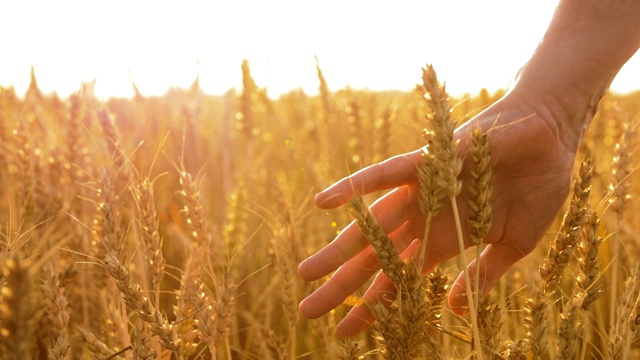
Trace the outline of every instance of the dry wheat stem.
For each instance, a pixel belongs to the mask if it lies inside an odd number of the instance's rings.
[[[430,230],[433,214],[432,212],[427,212],[424,233],[420,249],[420,256],[418,266],[419,269],[424,269],[424,263],[426,259],[427,251],[427,247]]]
[[[467,268],[467,260],[465,252],[464,240],[461,227],[461,223],[456,201],[455,197],[451,197],[450,199],[453,210],[459,247],[459,264],[463,271],[465,282],[466,294],[471,320],[473,335],[474,339],[480,339],[477,316],[476,307],[473,300],[473,296],[470,278]],[[474,343],[477,359],[482,360],[483,359],[480,341],[476,341]]]

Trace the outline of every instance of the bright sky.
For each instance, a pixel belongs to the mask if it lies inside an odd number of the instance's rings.
[[[314,59],[316,53],[331,90],[336,90],[347,85],[357,88],[409,90],[420,80],[420,67],[431,62],[453,95],[486,87],[492,90],[507,87],[517,71],[529,57],[544,33],[558,0],[410,0],[404,1],[326,0],[322,1],[284,0],[139,1],[43,0],[38,1],[3,1],[0,5],[0,86],[13,85],[20,96],[27,90],[31,65],[35,66],[38,83],[45,92],[57,91],[59,95],[66,96],[79,88],[81,82],[97,79],[95,91],[101,97],[133,95],[129,71],[143,95],[161,95],[171,86],[188,87],[196,77],[199,65],[201,86],[207,94],[220,94],[232,87],[241,88],[241,61],[245,58],[249,60],[254,78],[259,86],[268,86],[270,96],[300,87],[308,93],[316,93],[318,85]],[[612,86],[613,90],[626,91],[640,89],[640,56],[638,53],[622,71]]]

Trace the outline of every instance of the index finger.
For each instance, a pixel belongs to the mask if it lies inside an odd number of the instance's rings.
[[[330,187],[321,192],[316,195],[315,200],[316,205],[323,209],[331,209],[347,203],[355,194],[360,195],[364,195],[372,192],[394,188],[407,184],[416,173],[415,169],[421,163],[421,149],[411,152],[395,156],[383,162],[369,166],[351,175],[340,180]]]

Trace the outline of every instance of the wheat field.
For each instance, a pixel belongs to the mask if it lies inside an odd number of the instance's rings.
[[[552,359],[630,359],[639,357],[640,293],[640,232],[636,151],[640,116],[640,94],[606,95],[580,149],[570,199],[539,247],[512,268],[489,295],[475,298],[475,311],[463,317],[455,315],[446,307],[446,293],[459,271],[455,258],[423,276],[400,258],[381,259],[386,272],[402,292],[401,305],[373,308],[381,322],[351,340],[336,336],[334,326],[358,300],[358,295],[320,319],[307,320],[298,313],[298,303],[323,282],[306,283],[297,276],[298,263],[333,239],[353,218],[371,230],[374,245],[385,246],[385,234],[375,234],[375,224],[366,207],[381,193],[353,199],[348,208],[325,212],[313,206],[313,194],[365,166],[426,145],[422,132],[435,110],[425,105],[423,85],[411,93],[346,89],[331,92],[318,66],[319,95],[311,96],[297,90],[273,99],[252,79],[247,61],[242,63],[243,88],[218,97],[204,94],[196,79],[189,89],[172,89],[162,97],[147,97],[136,90],[134,98],[98,100],[88,82],[66,100],[39,90],[34,72],[27,93],[21,97],[11,88],[0,88],[0,288],[0,359]],[[504,95],[485,91],[450,99],[451,117],[462,123]],[[487,187],[486,166],[477,169],[479,194]],[[483,156],[483,134],[476,134],[480,160]],[[414,311],[416,322],[397,316]],[[469,261],[477,254],[473,248],[465,252]],[[481,242],[482,228],[475,237]]]

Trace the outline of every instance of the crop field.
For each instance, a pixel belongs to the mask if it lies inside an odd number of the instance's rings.
[[[455,258],[441,264],[429,274],[418,273],[412,263],[384,250],[380,261],[397,288],[400,300],[390,307],[371,305],[380,321],[350,340],[336,335],[335,326],[353,306],[360,304],[364,288],[328,314],[312,321],[301,316],[297,305],[327,279],[305,283],[297,273],[298,263],[331,241],[354,217],[361,226],[376,226],[366,207],[383,193],[370,194],[336,210],[319,210],[313,203],[314,194],[364,167],[425,145],[423,130],[435,116],[429,104],[435,97],[422,83],[412,92],[343,89],[331,93],[319,66],[317,96],[294,90],[274,100],[252,79],[248,62],[242,63],[243,88],[218,97],[204,94],[196,79],[189,89],[171,89],[162,97],[147,97],[137,91],[132,99],[98,100],[88,82],[67,99],[39,91],[35,74],[24,97],[7,87],[0,90],[0,359],[582,359],[631,359],[640,357],[640,218],[637,126],[640,119],[640,93],[622,95],[606,94],[578,152],[569,199],[537,249],[515,265],[488,295],[475,296],[475,311],[462,317],[451,312],[445,298],[460,269]],[[485,91],[449,99],[452,117],[461,124],[504,95]],[[390,240],[374,231],[368,240],[384,249]],[[475,246],[465,252],[469,262],[477,255]]]

